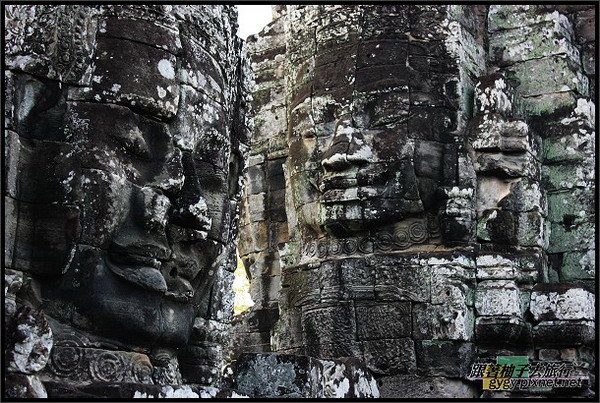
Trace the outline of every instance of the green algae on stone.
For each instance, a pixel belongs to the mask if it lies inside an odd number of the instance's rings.
[[[590,220],[574,225],[565,226],[565,223],[551,223],[551,228],[548,253],[553,253],[575,251],[584,251],[589,249],[589,241],[594,238],[595,230],[594,217],[590,217]]]
[[[558,269],[561,281],[588,280],[594,280],[596,271],[595,266],[595,249],[591,249],[587,251],[567,252],[563,254],[562,263]]]

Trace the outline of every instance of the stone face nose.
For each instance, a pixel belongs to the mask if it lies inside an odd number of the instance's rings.
[[[173,196],[172,205],[170,212],[170,219],[172,223],[180,226],[204,231],[208,231],[212,225],[212,221],[210,217],[206,200],[202,192],[193,157],[189,152],[184,152],[182,156],[183,171],[185,179],[181,190]]]
[[[184,169],[182,159],[182,151],[178,148],[173,148],[172,152],[167,157],[159,174],[155,176],[148,186],[154,187],[159,189],[165,193],[168,196],[176,194],[181,191],[185,180]]]
[[[345,118],[340,120],[336,126],[336,129],[330,145],[323,154],[321,162],[325,172],[341,172],[349,169],[367,164],[373,156],[371,148],[365,143],[363,135],[361,131],[353,126],[350,118]]]
[[[167,214],[171,205],[170,200],[165,196],[148,187],[141,188],[144,210],[144,226],[150,229],[155,228],[164,230],[167,220]]]

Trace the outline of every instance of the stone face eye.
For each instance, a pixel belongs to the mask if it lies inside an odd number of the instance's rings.
[[[124,148],[127,152],[138,157],[145,159],[150,159],[151,155],[150,150],[140,130],[137,127],[128,131],[117,131],[113,136]]]

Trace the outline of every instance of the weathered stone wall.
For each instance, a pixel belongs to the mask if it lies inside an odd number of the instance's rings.
[[[251,280],[260,284],[281,284],[278,321],[262,309],[259,350],[268,351],[267,336],[272,336],[270,349],[322,358],[346,356],[360,357],[379,378],[382,396],[480,397],[481,385],[467,379],[471,363],[501,355],[526,355],[532,360],[568,360],[594,385],[595,273],[595,155],[594,54],[595,8],[583,5],[517,6],[339,6],[315,6],[290,6],[269,27],[286,27],[283,33],[268,28],[253,41],[273,44],[271,58],[261,49],[251,54],[256,65],[271,66],[265,76],[280,89],[279,67],[284,54],[285,103],[279,97],[253,99],[258,120],[264,121],[259,136],[277,133],[271,141],[281,141],[281,130],[287,130],[285,171],[287,235],[274,241],[262,236],[262,250],[277,247],[277,272],[269,268]],[[248,222],[269,222],[270,201],[257,214],[247,193]],[[241,232],[250,246],[265,233],[247,225]],[[256,161],[262,161],[271,151],[264,140],[252,146]],[[275,307],[272,293],[268,298],[252,295],[258,306]],[[270,116],[286,108],[287,129]],[[388,192],[377,197],[375,183],[384,178]],[[591,393],[585,389],[562,392],[575,395]],[[266,188],[257,175],[246,178]],[[344,178],[337,182],[332,193],[330,178]],[[350,183],[358,183],[356,196]]]
[[[4,169],[6,317],[8,397],[44,396],[42,379],[51,397],[80,395],[130,397],[141,383],[145,392],[158,395],[162,385],[188,383],[215,386],[219,379],[232,311],[233,297],[231,287],[236,259],[237,221],[250,129],[247,118],[250,73],[237,31],[237,13],[233,6],[131,5],[78,6],[74,5],[6,5],[5,135]],[[102,389],[108,383],[129,383],[125,388]]]
[[[271,352],[271,330],[278,317],[278,302],[280,287],[280,249],[284,247],[289,238],[285,206],[285,183],[283,165],[287,155],[287,124],[284,76],[285,45],[283,20],[274,5],[273,12],[275,20],[266,27],[259,36],[254,35],[247,39],[248,50],[251,55],[251,65],[255,79],[252,106],[254,113],[254,128],[245,184],[245,192],[241,211],[240,238],[238,248],[239,254],[244,263],[250,283],[250,294],[255,305],[234,321],[232,352],[234,356],[242,352]]]

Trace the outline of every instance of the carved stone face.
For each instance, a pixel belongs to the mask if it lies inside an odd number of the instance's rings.
[[[183,150],[174,144],[169,125],[137,117],[125,107],[105,105],[87,105],[83,103],[68,107],[68,114],[75,114],[86,123],[88,129],[75,134],[75,155],[60,169],[74,173],[65,185],[72,188],[69,195],[78,206],[82,220],[82,237],[61,284],[62,291],[67,292],[76,305],[100,327],[117,324],[126,331],[139,332],[150,338],[165,338],[167,343],[179,344],[185,340],[192,322],[200,307],[207,304],[214,277],[223,257],[230,230],[230,181],[237,184],[237,154],[228,152],[231,146],[224,125],[220,126],[221,132],[204,137],[206,143],[220,134],[225,154],[194,144],[192,150]],[[211,165],[219,158],[226,163],[221,166]],[[187,106],[198,107],[191,102]]]
[[[435,95],[428,94],[418,100],[422,85],[413,81],[422,79],[416,70],[406,67],[409,43],[396,40],[374,39],[362,42],[344,42],[335,49],[316,50],[316,58],[295,62],[298,71],[288,88],[291,98],[289,114],[289,154],[288,167],[292,197],[300,225],[318,233],[322,230],[340,236],[371,230],[381,226],[393,224],[411,217],[424,217],[428,212],[437,213],[436,191],[443,181],[442,161],[445,141],[443,132],[449,131],[452,121],[439,110],[432,113],[428,107]]]
[[[239,104],[240,91],[239,54],[209,53],[192,34],[198,27],[190,24],[185,34],[174,36],[172,31],[142,20],[129,21],[129,27],[116,17],[101,21],[95,51],[94,68],[89,87],[74,87],[25,75],[17,76],[15,111],[16,129],[27,152],[21,162],[19,197],[43,209],[34,214],[23,209],[23,216],[31,215],[31,234],[17,233],[18,250],[33,251],[15,266],[39,276],[46,313],[60,320],[119,342],[150,347],[156,346],[177,347],[187,342],[195,316],[207,316],[216,271],[231,251],[243,155],[244,140],[243,109]],[[160,40],[161,47],[125,39],[137,33],[142,38]],[[222,69],[215,60],[218,54],[222,56]]]

